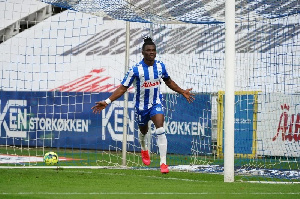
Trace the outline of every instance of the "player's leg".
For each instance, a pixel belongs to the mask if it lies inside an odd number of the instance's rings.
[[[168,166],[166,163],[167,149],[167,140],[164,127],[163,128],[164,120],[164,115],[160,106],[159,108],[155,107],[151,114],[151,119],[153,122],[156,128],[157,142],[158,147],[159,149],[160,157],[161,173],[169,173]]]
[[[163,128],[164,119],[164,115],[162,114],[157,114],[153,116],[152,115],[151,119],[153,122],[156,128],[157,142],[158,148],[159,146],[160,160],[160,165],[165,164],[166,164],[167,145],[167,140],[164,127]]]
[[[142,150],[144,151],[148,150],[145,139],[146,135],[148,131],[148,126],[147,124],[143,126],[139,126],[139,132],[138,136],[141,147]]]
[[[145,138],[148,131],[148,125],[144,125],[146,126],[139,126],[140,131],[139,134],[139,140],[141,147],[141,155],[143,163],[148,166],[151,162],[148,149],[145,141]]]
[[[150,119],[149,114],[146,113],[148,112],[142,111],[137,111],[136,114],[136,119],[138,123],[139,129],[139,135],[138,133],[139,140],[141,147],[141,155],[143,163],[148,166],[151,162],[148,149],[146,143],[145,138],[148,131],[148,123]]]

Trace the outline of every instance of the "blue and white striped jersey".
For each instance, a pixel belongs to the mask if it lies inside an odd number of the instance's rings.
[[[162,95],[160,91],[161,78],[168,78],[169,76],[166,70],[166,68],[163,62],[156,60],[155,61],[153,66],[148,66],[143,60],[134,66],[130,67],[121,84],[127,87],[131,87],[132,83],[136,90],[134,99],[135,101],[135,107],[139,110],[145,110],[151,108],[155,104],[162,104]]]

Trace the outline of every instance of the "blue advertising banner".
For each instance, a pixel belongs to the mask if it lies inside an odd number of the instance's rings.
[[[258,93],[249,91],[250,92],[235,92],[235,112],[234,119],[235,117],[234,130],[234,153],[242,155],[253,155],[256,149],[254,148],[255,144],[255,136],[256,126],[254,122],[257,111],[255,106],[256,100],[255,102],[255,97]],[[222,115],[222,145],[224,146],[224,119]],[[223,102],[224,112],[225,114],[225,98],[223,98]],[[222,147],[222,153],[224,153],[224,147]]]
[[[194,152],[198,153],[198,155],[210,154],[211,152],[212,131],[211,126],[211,96],[208,94],[197,94],[193,103],[189,104],[184,97],[180,95],[176,100],[176,103],[173,108],[175,110],[166,114],[165,128],[166,130],[168,141],[168,152],[178,154],[190,154]],[[165,107],[169,107],[166,104]]]
[[[234,138],[235,146],[235,153],[240,154],[252,154],[253,150],[253,140],[254,142],[253,135],[254,131],[253,127],[254,117],[254,95],[235,95],[235,101],[237,102],[235,105],[235,110],[236,108],[235,115],[235,140]]]
[[[0,124],[1,128],[0,137],[0,145],[20,145],[45,147],[87,149],[108,150],[122,149],[123,129],[123,97],[115,101],[99,114],[92,113],[91,107],[98,101],[105,99],[111,95],[111,93],[94,93],[72,92],[23,92],[1,91],[0,104]],[[195,147],[201,153],[206,154],[211,152],[211,107],[209,94],[197,94],[195,102],[190,104],[181,96],[177,96],[174,94],[167,94],[163,97],[169,102],[164,104],[166,116],[165,127],[168,140],[168,153],[181,154],[192,154]],[[133,94],[129,92],[128,125],[128,151],[139,150],[138,135],[138,127],[135,122],[135,118],[133,100]]]

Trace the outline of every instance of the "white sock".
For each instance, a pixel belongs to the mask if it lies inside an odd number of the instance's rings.
[[[167,147],[167,139],[165,133],[165,131],[163,127],[159,127],[161,128],[156,129],[157,139],[157,144],[159,148],[160,158],[160,165],[165,164],[166,164]]]
[[[146,144],[145,139],[146,135],[145,135],[140,132],[139,131],[138,138],[139,136],[139,140],[141,147],[141,149],[144,151],[148,150]]]

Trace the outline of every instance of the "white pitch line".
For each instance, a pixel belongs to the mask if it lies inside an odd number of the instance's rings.
[[[267,184],[300,184],[300,182],[283,182],[273,181],[275,182],[269,181],[243,181],[243,183],[256,183],[260,184],[258,183]]]

